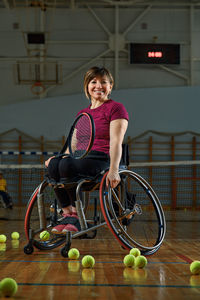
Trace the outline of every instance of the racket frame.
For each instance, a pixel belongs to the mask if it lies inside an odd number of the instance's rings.
[[[60,152],[59,157],[68,156],[68,155],[74,158],[75,159],[82,159],[87,156],[91,149],[92,148],[95,136],[95,126],[94,121],[92,117],[89,113],[85,112],[84,112],[80,114],[79,114],[74,121],[72,126],[71,127],[66,141],[61,151]],[[80,118],[85,115],[89,119],[91,130],[91,134],[89,143],[89,147],[87,149],[83,154],[84,155],[78,156],[80,157],[73,156],[71,148],[71,146],[70,142],[72,134],[77,123]],[[69,154],[65,153],[64,153],[68,147],[69,151]]]

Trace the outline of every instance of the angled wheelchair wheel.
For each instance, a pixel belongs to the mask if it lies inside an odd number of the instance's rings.
[[[114,189],[106,187],[106,180],[107,172],[103,177],[100,186],[100,202],[103,215],[108,226],[112,233],[121,245],[124,248],[129,249],[136,247],[140,249],[143,255],[150,255],[156,252],[160,247],[164,239],[166,231],[166,225],[164,213],[158,197],[150,185],[138,174],[128,170],[121,170],[119,173],[121,180],[120,184]]]
[[[56,204],[56,199],[53,188],[49,186],[47,182],[43,181],[35,190],[32,195],[27,205],[27,210],[26,210],[24,226],[25,232],[26,237],[29,245],[25,246],[24,252],[27,254],[26,248],[28,247],[28,249],[33,246],[41,250],[53,249],[57,247],[65,242],[65,236],[61,235],[55,235],[51,234],[51,230],[57,223],[62,217],[58,214]],[[42,241],[40,238],[40,233],[46,229],[50,234],[50,238],[46,241]]]
[[[6,204],[5,203],[2,195],[0,195],[0,207],[5,208],[6,208]]]

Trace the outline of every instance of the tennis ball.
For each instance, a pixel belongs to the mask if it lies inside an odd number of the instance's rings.
[[[11,234],[11,238],[14,240],[18,240],[20,236],[18,232],[14,232]]]
[[[40,234],[40,238],[42,241],[46,241],[49,240],[50,236],[50,233],[47,231],[42,231]]]
[[[133,255],[129,254],[125,256],[123,260],[124,265],[127,267],[134,267],[135,261],[135,257]]]
[[[199,275],[200,273],[200,261],[193,261],[190,265],[190,270],[193,275]]]
[[[71,259],[78,259],[80,255],[79,250],[75,248],[71,248],[68,252],[68,257]]]
[[[93,256],[89,255],[87,255],[83,257],[82,260],[82,266],[88,268],[92,268],[95,264],[95,258],[94,260]]]
[[[130,254],[136,257],[141,255],[141,253],[139,249],[137,248],[132,248],[129,253]]]
[[[14,295],[17,291],[18,290],[18,286],[15,280],[11,278],[4,278],[0,283],[0,291],[2,295],[2,296],[6,297],[10,297]]]
[[[139,255],[141,256],[137,256],[135,260],[135,267],[140,268],[144,268],[147,264],[147,260],[145,256]]]
[[[7,239],[7,237],[3,234],[1,234],[0,237],[0,243],[5,243]]]

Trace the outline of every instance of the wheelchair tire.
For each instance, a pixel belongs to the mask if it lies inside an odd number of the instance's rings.
[[[25,245],[27,246],[24,246],[24,253],[28,255],[32,254],[34,251],[34,247],[29,245]]]
[[[48,183],[44,180],[35,190],[30,198],[29,202],[28,202],[25,216],[25,220],[24,224],[25,234],[28,241],[31,239],[32,241],[32,245],[38,249],[42,250],[46,250],[53,249],[61,245],[65,242],[65,236],[59,235],[54,235],[50,232],[52,227],[56,225],[53,222],[52,216],[50,210],[51,205],[55,196],[53,188],[48,186]],[[48,241],[42,241],[39,236],[41,232],[45,230],[49,231],[50,237]],[[41,225],[41,219],[38,206],[38,198],[41,197],[43,205],[42,204],[43,223],[45,223]],[[26,249],[24,252],[26,253]]]
[[[100,193],[100,203],[103,216],[111,232],[124,249],[129,249],[135,247],[139,248],[143,255],[150,255],[156,252],[160,247],[164,239],[166,231],[166,225],[164,213],[158,197],[150,185],[139,175],[129,170],[121,170],[119,173],[121,180],[116,189],[106,188],[106,180],[107,172],[103,177],[100,186],[99,195]]]
[[[2,195],[0,195],[0,207],[5,208],[6,208],[6,204],[5,203]]]
[[[67,258],[68,256],[68,252],[70,249],[70,244],[68,245],[66,245],[60,249],[60,252],[63,257]]]

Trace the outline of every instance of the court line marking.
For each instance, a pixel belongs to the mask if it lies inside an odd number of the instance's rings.
[[[66,263],[70,262],[77,263],[77,262],[81,263],[81,261],[79,260],[74,260],[58,261],[38,260],[39,261],[33,260],[35,261],[31,260],[0,260],[0,262],[23,262],[40,263]],[[188,262],[150,262],[149,260],[148,264],[188,264]],[[119,264],[123,263],[123,259],[122,261],[96,261],[97,265],[98,263],[109,264],[114,264],[118,263]]]
[[[63,284],[65,283],[18,283],[19,286],[61,286],[68,287],[73,286],[78,287],[82,286],[103,287],[134,287],[159,288],[200,288],[200,285],[196,286],[184,285],[161,285],[157,284],[153,285],[137,284],[88,284],[84,284],[78,283],[80,284],[67,283]]]

